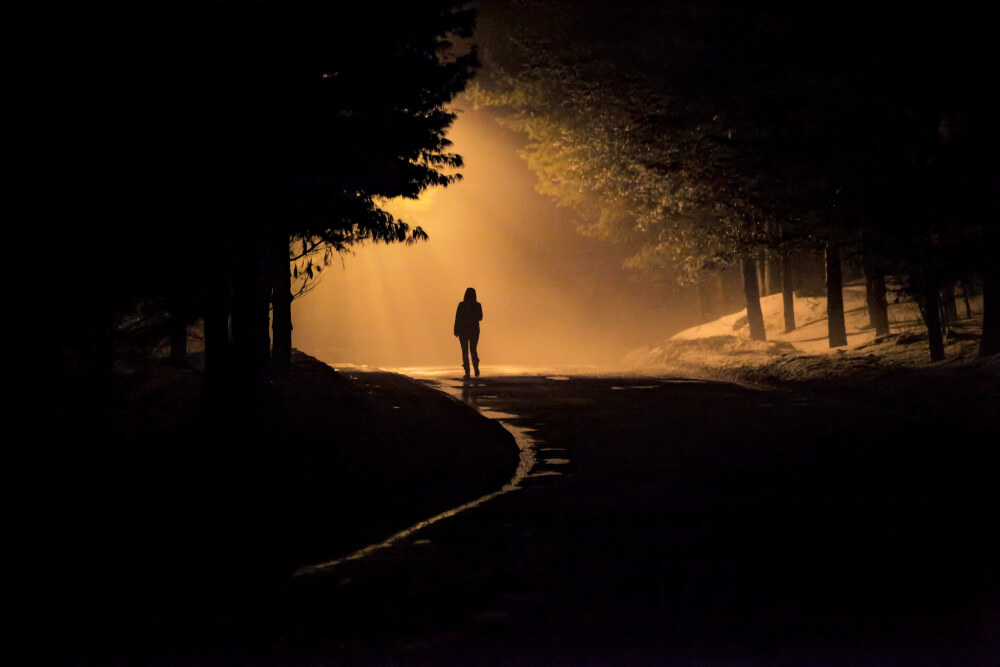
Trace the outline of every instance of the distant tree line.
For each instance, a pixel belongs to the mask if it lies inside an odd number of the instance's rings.
[[[578,213],[581,234],[639,246],[629,263],[634,268],[665,273],[708,298],[721,274],[741,273],[751,337],[765,339],[760,294],[784,291],[786,329],[794,329],[793,289],[816,289],[812,265],[821,260],[819,289],[827,295],[830,346],[846,345],[842,292],[844,268],[864,275],[871,324],[879,335],[888,333],[886,278],[891,275],[912,292],[924,315],[932,359],[944,358],[942,317],[954,316],[954,284],[977,285],[984,297],[982,356],[1000,353],[998,264],[1000,245],[997,89],[992,83],[989,25],[975,11],[903,12],[845,3],[741,3],[722,0],[694,3],[537,0],[515,3],[492,2],[491,22],[483,21],[479,32],[486,68],[472,89],[473,100],[497,109],[505,122],[525,134],[528,143],[522,154],[539,178],[538,190]]]
[[[8,117],[16,135],[11,156],[18,169],[15,215],[28,243],[49,244],[27,275],[39,278],[38,300],[31,323],[43,352],[65,367],[100,376],[110,371],[116,336],[129,327],[153,340],[170,339],[176,355],[184,355],[187,325],[203,321],[206,377],[216,386],[252,386],[269,367],[286,365],[290,359],[292,281],[312,278],[338,252],[362,242],[414,242],[427,236],[379,207],[387,197],[417,197],[426,187],[452,184],[462,163],[445,135],[455,116],[445,106],[465,87],[478,66],[476,50],[470,45],[475,15],[465,2],[444,0],[379,0],[351,4],[314,0],[103,0],[96,2],[45,1],[12,16],[8,27],[23,36],[11,87],[14,103]]]

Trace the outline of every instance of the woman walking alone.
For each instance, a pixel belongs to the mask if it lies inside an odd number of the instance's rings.
[[[464,378],[470,378],[470,352],[472,364],[476,377],[480,376],[478,351],[477,349],[480,332],[480,322],[483,318],[482,305],[476,300],[476,292],[474,288],[470,287],[466,290],[464,298],[458,305],[455,318],[454,329],[454,335],[458,337],[461,345],[463,365],[465,373]]]

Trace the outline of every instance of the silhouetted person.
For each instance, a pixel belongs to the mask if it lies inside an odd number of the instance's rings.
[[[480,376],[478,351],[477,349],[480,332],[480,322],[483,318],[482,306],[476,299],[476,293],[474,288],[468,287],[465,293],[464,300],[459,303],[456,312],[454,327],[454,334],[460,340],[465,378],[469,377],[470,363],[470,351],[473,368],[476,376]]]

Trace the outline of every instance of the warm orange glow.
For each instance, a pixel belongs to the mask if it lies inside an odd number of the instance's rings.
[[[535,178],[516,154],[516,137],[481,112],[463,111],[449,135],[465,160],[464,179],[451,187],[429,191],[418,201],[393,202],[392,211],[412,225],[424,227],[431,240],[411,246],[365,246],[324,271],[319,287],[293,304],[293,345],[329,363],[351,363],[387,367],[426,365],[460,365],[460,348],[451,331],[455,310],[467,286],[475,287],[484,311],[479,351],[485,371],[494,364],[562,365],[615,364],[633,347],[655,343],[691,323],[672,313],[663,288],[636,280],[621,267],[623,257],[613,246],[578,236],[571,215],[534,191]]]

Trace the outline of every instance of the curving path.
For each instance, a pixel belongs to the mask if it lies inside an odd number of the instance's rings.
[[[362,557],[296,579],[283,602],[284,637],[278,650],[282,662],[328,661],[332,664],[461,665],[590,664],[979,665],[997,648],[996,456],[991,448],[999,432],[993,415],[964,415],[959,425],[909,411],[677,378],[529,375],[488,377],[464,384],[429,374],[427,381],[532,436],[537,461],[512,490],[409,532]]]

